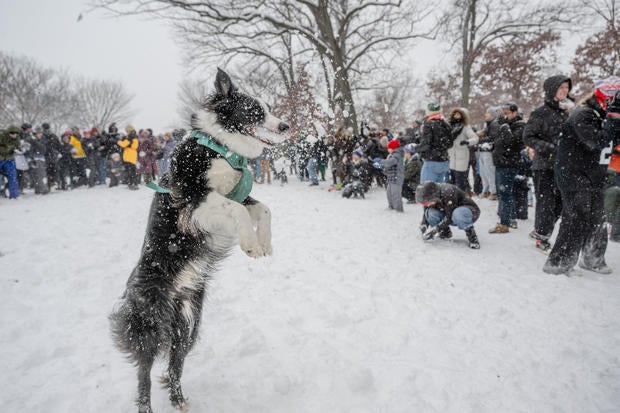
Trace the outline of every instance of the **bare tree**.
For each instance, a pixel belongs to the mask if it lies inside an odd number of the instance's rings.
[[[12,56],[0,53],[0,71],[2,78],[2,85],[0,91],[2,95],[2,101],[0,101],[0,118],[3,123],[20,123],[27,122],[34,123],[39,121],[46,116],[48,108],[54,104],[54,96],[59,87],[54,70],[47,68],[42,68],[35,60],[25,57]]]
[[[77,96],[79,109],[74,115],[74,120],[76,124],[94,126],[102,130],[106,128],[104,127],[113,121],[118,122],[123,122],[129,119],[135,113],[129,108],[134,95],[128,94],[121,81],[80,79],[76,84],[76,90],[75,95]]]
[[[472,71],[486,49],[500,40],[508,41],[512,39],[530,35],[537,35],[570,22],[573,17],[571,10],[567,4],[562,4],[562,10],[558,10],[558,5],[536,0],[524,2],[516,2],[512,0],[453,0],[448,12],[444,16],[446,31],[446,36],[451,42],[453,47],[458,47],[459,53],[460,74],[462,78],[461,88],[461,106],[469,107],[472,88]]]
[[[433,29],[421,30],[417,27],[429,13],[423,11],[421,4],[412,0],[373,1],[361,0],[318,0],[313,2],[306,0],[213,0],[209,2],[194,2],[179,0],[98,0],[96,4],[120,14],[148,14],[169,20],[185,34],[190,45],[200,45],[204,51],[203,58],[211,53],[217,56],[236,56],[249,54],[272,63],[280,73],[285,83],[290,86],[294,81],[293,59],[311,48],[318,57],[325,75],[327,96],[337,118],[349,125],[356,123],[356,113],[353,95],[357,82],[367,78],[372,69],[381,63],[387,54],[398,53],[403,41],[421,37],[430,37]],[[196,55],[196,47],[191,50]]]
[[[392,79],[375,89],[370,100],[363,106],[362,111],[366,120],[377,124],[381,129],[386,128],[393,130],[404,130],[411,122],[415,117],[415,111],[416,107],[413,98],[413,92],[418,88],[417,81],[410,75],[404,75],[396,79]]]
[[[0,53],[0,124],[19,123],[28,122],[34,124],[48,122],[54,130],[73,125],[95,125],[100,128],[112,120],[125,120],[133,113],[128,108],[133,97],[126,93],[121,82],[82,79],[77,81],[66,71],[43,67],[33,59]]]
[[[573,77],[577,93],[584,92],[591,88],[594,80],[614,75],[620,76],[620,33],[620,0],[580,0],[579,2],[585,15],[592,23],[592,27],[601,27],[600,23],[604,24],[604,29],[588,37],[583,44],[579,45],[575,52],[575,56],[572,61],[574,72]]]

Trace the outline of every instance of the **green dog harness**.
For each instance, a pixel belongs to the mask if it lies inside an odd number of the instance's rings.
[[[240,155],[229,150],[228,147],[217,144],[210,136],[198,130],[193,130],[189,138],[196,138],[198,144],[205,146],[216,152],[227,161],[232,168],[242,172],[242,176],[237,184],[225,197],[229,199],[241,203],[245,200],[250,193],[253,185],[253,173],[247,168],[248,159]],[[171,191],[152,182],[146,186],[160,193],[170,193]]]

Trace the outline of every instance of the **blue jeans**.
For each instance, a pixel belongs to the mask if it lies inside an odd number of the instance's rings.
[[[420,178],[420,184],[430,181],[437,183],[447,183],[449,180],[449,161],[444,161],[440,162],[436,161],[424,161],[422,166]]]
[[[9,194],[10,198],[18,198],[19,194],[19,187],[17,177],[17,173],[14,159],[9,160],[0,161],[0,173],[4,173],[7,177],[9,186]]]
[[[106,181],[107,172],[106,169],[106,158],[102,156],[101,156],[97,158],[97,184],[101,184],[105,185]]]
[[[473,226],[473,212],[468,206],[461,206],[453,210],[452,219],[450,225],[455,226],[462,230],[466,230]],[[444,218],[445,214],[439,210],[431,207],[425,209],[424,213],[426,221],[430,226],[435,226]]]
[[[312,157],[308,159],[307,169],[311,183],[318,184],[317,166],[317,159],[313,157]]]
[[[496,167],[495,171],[496,175],[496,184],[498,200],[498,214],[500,218],[500,224],[508,226],[512,220],[516,219],[516,213],[514,193],[514,183],[517,172],[517,168],[500,168]]]

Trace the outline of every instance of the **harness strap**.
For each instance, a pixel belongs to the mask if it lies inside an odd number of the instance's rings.
[[[251,191],[253,184],[253,173],[247,168],[248,159],[240,155],[229,150],[226,146],[220,145],[213,141],[210,136],[198,130],[194,130],[190,135],[191,138],[196,138],[198,144],[208,147],[217,153],[227,161],[232,168],[242,172],[242,176],[237,184],[225,197],[236,202],[241,203],[247,198]],[[171,193],[170,189],[164,188],[153,182],[145,185],[159,193]]]

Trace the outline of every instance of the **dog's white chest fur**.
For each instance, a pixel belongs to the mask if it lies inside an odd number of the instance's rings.
[[[219,158],[212,161],[211,167],[207,174],[209,185],[217,192],[223,195],[230,193],[238,183],[242,176],[242,172],[231,167],[227,160]]]

